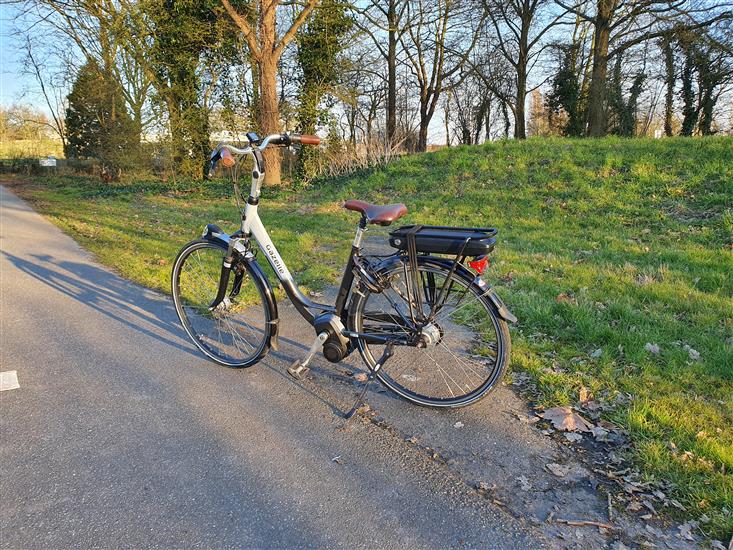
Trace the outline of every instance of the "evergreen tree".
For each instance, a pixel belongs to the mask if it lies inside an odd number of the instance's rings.
[[[354,22],[348,13],[349,4],[343,0],[323,0],[306,25],[301,28],[297,40],[298,47],[297,57],[301,72],[298,117],[298,130],[304,134],[315,134],[317,124],[325,122],[329,110],[320,105],[324,96],[338,84],[340,79],[340,70],[339,55],[346,47],[345,38],[352,30]],[[307,177],[311,171],[308,166],[317,153],[315,149],[303,148],[299,157],[298,170],[298,177],[302,179]]]
[[[550,116],[565,115],[566,119],[560,130],[567,136],[580,136],[584,134],[584,113],[580,81],[577,67],[578,47],[574,45],[557,45],[558,59],[558,70],[552,81],[552,88],[546,99]]]
[[[105,74],[95,62],[90,60],[80,69],[68,98],[68,107],[66,111],[66,132],[67,140],[65,151],[66,158],[89,158],[98,159],[109,172],[115,174],[130,164],[128,159],[135,158],[134,150],[137,140],[135,126],[126,108],[120,86],[110,74]]]

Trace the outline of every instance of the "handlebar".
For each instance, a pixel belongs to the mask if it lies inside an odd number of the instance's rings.
[[[209,177],[213,176],[219,161],[226,167],[234,167],[236,160],[233,155],[243,155],[252,153],[256,150],[262,151],[270,145],[282,146],[287,147],[293,145],[320,145],[320,137],[316,135],[305,135],[286,133],[269,135],[258,143],[249,136],[251,136],[256,139],[256,134],[247,134],[250,141],[250,146],[243,149],[238,148],[230,144],[220,143],[213,151],[210,158]]]

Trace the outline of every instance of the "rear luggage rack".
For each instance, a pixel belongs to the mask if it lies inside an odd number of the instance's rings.
[[[402,250],[408,250],[408,242],[413,235],[416,252],[440,254],[449,254],[462,257],[473,256],[480,256],[490,253],[494,248],[498,231],[494,228],[486,228],[435,226],[408,225],[396,229],[390,232],[389,244],[393,247]]]

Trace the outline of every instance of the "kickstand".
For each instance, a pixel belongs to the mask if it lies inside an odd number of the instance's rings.
[[[367,380],[351,410],[344,415],[344,419],[348,420],[352,418],[358,409],[363,404],[366,393],[371,383],[376,377],[377,373],[388,359],[393,355],[393,343],[389,342],[386,346],[385,350],[377,363],[368,376]]]

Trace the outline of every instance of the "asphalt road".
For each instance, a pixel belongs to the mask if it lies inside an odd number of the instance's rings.
[[[0,548],[174,547],[481,548],[597,547],[613,540],[594,529],[549,526],[544,521],[549,511],[594,520],[605,508],[590,474],[562,449],[518,417],[525,414],[524,404],[505,386],[474,407],[455,411],[437,411],[414,406],[383,392],[370,391],[367,399],[376,413],[345,422],[340,414],[349,408],[358,388],[349,374],[360,367],[357,356],[344,365],[332,365],[319,356],[307,381],[295,383],[284,370],[311,342],[313,332],[290,308],[281,303],[281,350],[249,370],[224,369],[204,359],[185,338],[169,298],[129,282],[101,266],[77,244],[0,185],[0,371],[16,370],[21,388],[0,392]],[[567,462],[572,472],[560,483],[541,468],[549,461]],[[532,489],[517,481],[518,476],[529,478]]]

